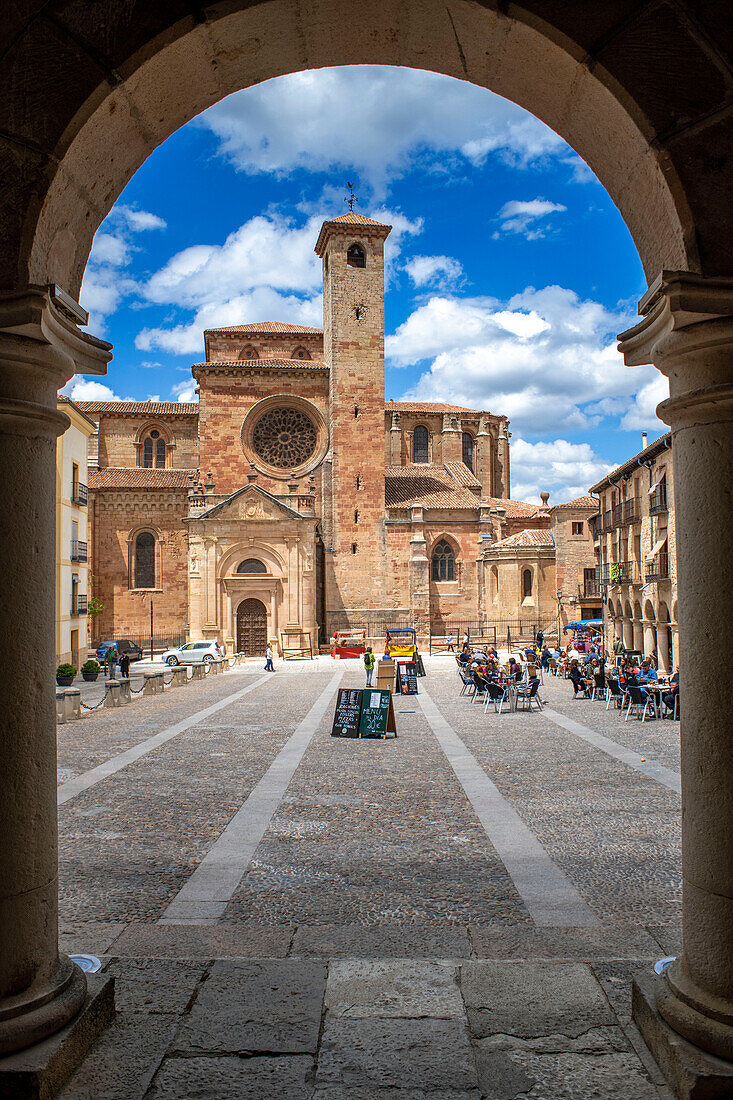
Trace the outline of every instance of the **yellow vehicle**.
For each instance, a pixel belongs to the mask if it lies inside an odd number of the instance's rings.
[[[386,633],[385,652],[389,654],[389,658],[401,658],[411,660],[416,660],[418,655],[416,631],[412,628],[389,628]]]

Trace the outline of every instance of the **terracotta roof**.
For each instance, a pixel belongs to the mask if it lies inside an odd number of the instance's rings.
[[[86,413],[116,413],[126,415],[154,414],[164,416],[174,415],[185,416],[197,416],[199,407],[197,402],[168,402],[146,401],[108,401],[104,402],[86,401],[78,401],[74,403]]]
[[[524,529],[502,540],[500,540],[489,545],[489,549],[499,548],[504,549],[528,547],[554,547],[554,541],[550,531],[540,530]]]
[[[567,509],[591,509],[594,511],[598,511],[598,501],[593,497],[589,495],[584,495],[567,502],[551,507],[551,511]]]
[[[112,489],[147,489],[151,490],[166,489],[186,489],[189,484],[189,475],[195,471],[187,469],[161,469],[108,467],[100,469],[88,469],[88,487],[95,490]]]
[[[385,470],[385,499],[388,507],[408,507],[419,502],[429,508],[459,508],[477,510],[479,503],[479,495],[456,481],[446,466],[422,464],[416,464],[408,466],[387,466]]]
[[[253,358],[242,360],[211,360],[200,363],[193,364],[193,368],[241,367],[273,369],[285,369],[328,370],[328,366],[321,360],[292,359],[284,358],[269,358],[257,359]]]
[[[645,457],[650,460],[667,448],[672,446],[671,432],[667,432],[652,443],[612,471],[605,477],[590,487],[590,491],[597,494],[602,489],[609,486],[625,472],[636,467],[639,460]]]
[[[537,516],[539,511],[538,506],[524,501],[490,497],[485,499],[491,508],[503,508],[506,512],[507,519],[526,518],[533,518]]]
[[[454,479],[462,486],[468,488],[473,488],[480,491],[481,485],[473,472],[462,462],[447,462],[444,465]]]
[[[393,227],[369,218],[353,211],[351,211],[335,218],[325,220],[322,225],[314,250],[319,256],[323,256],[323,246],[327,227],[332,225],[345,226],[354,226],[362,229],[371,228],[386,229],[388,234]]]
[[[439,413],[446,412],[459,412],[472,414],[478,416],[482,415],[479,411],[460,406],[437,402],[404,402],[388,401],[385,405],[386,411],[393,412],[406,412],[410,411],[419,412],[435,412]]]
[[[205,329],[204,333],[237,332],[244,332],[262,334],[269,333],[316,334],[321,335],[323,330],[319,328],[301,325],[297,325],[276,321],[265,321],[250,324],[234,325]]]

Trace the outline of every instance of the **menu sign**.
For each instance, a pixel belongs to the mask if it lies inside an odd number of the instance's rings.
[[[386,735],[390,710],[391,695],[390,691],[372,690],[368,688],[363,691],[363,695],[359,731],[359,736],[363,738],[372,737],[382,738]],[[391,728],[394,729],[394,721]]]
[[[360,718],[363,692],[359,689],[339,689],[331,733],[331,736],[355,738],[359,737]]]
[[[398,664],[398,690],[399,694],[408,695],[418,695],[417,674],[417,667],[415,662],[407,662]]]

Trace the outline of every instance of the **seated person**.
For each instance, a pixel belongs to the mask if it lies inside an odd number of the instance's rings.
[[[463,666],[467,665],[471,658],[471,650],[469,645],[465,644],[458,658],[459,663]]]
[[[509,662],[509,675],[514,677],[516,679],[521,679],[523,673],[521,664],[513,657],[510,657]]]
[[[679,666],[677,666],[673,675],[670,679],[669,690],[662,694],[662,701],[667,711],[671,711],[674,715],[675,703],[679,696]]]
[[[542,668],[546,670],[549,666],[549,662],[551,657],[551,653],[549,648],[547,644],[544,644],[540,656],[540,663]]]
[[[585,692],[587,682],[583,675],[577,659],[573,658],[571,661],[568,676],[573,684],[574,690],[574,698],[577,698],[581,691]]]
[[[650,667],[649,659],[645,659],[642,663],[641,669],[636,675],[636,681],[643,697],[646,699],[648,695],[647,684],[658,681],[657,671]]]

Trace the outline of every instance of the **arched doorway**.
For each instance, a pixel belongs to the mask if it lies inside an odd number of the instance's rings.
[[[260,600],[253,598],[247,598],[240,603],[237,609],[237,651],[248,656],[264,656],[267,640],[267,612],[265,606]]]

